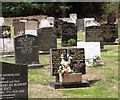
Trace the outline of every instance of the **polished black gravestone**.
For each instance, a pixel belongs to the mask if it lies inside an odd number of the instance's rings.
[[[100,48],[103,49],[104,48],[103,41],[103,31],[101,26],[88,26],[90,27],[86,27],[85,34],[85,41],[88,42],[100,42]]]
[[[56,29],[53,27],[47,27],[45,28],[41,28],[37,30],[38,43],[39,51],[41,51],[41,53],[44,52],[42,53],[46,52],[49,52],[51,48],[56,48],[57,46],[57,36]]]
[[[111,44],[115,44],[115,42],[118,37],[118,25],[116,24],[103,24],[101,25],[103,30],[103,34],[104,44],[108,45],[107,44],[113,45]]]
[[[79,83],[75,84],[66,84],[66,85],[61,83],[60,81],[59,83],[59,75],[58,70],[60,65],[61,59],[61,55],[62,53],[67,61],[67,59],[70,55],[73,59],[73,63],[75,63],[79,61],[80,61],[80,67],[81,65],[79,72],[77,73],[86,74],[85,58],[84,49],[82,48],[70,48],[72,49],[68,48],[62,48],[64,49],[58,48],[60,49],[54,48],[54,49],[50,49],[50,54],[51,74],[53,76],[55,76],[56,80],[55,82],[50,82],[50,86],[56,89],[60,88],[64,88],[75,87],[73,88],[78,87],[84,87],[89,86],[89,82],[87,81],[83,81]]]
[[[20,100],[18,99],[27,100],[28,98],[28,72],[27,65],[18,64],[14,64],[10,63],[0,62],[0,99],[7,100],[5,99],[10,100]]]
[[[30,35],[26,34],[28,35],[23,35],[15,37],[14,40],[15,54],[15,61],[16,63],[29,64],[39,64],[39,55],[38,50],[37,37],[32,35]]]
[[[77,27],[74,25],[76,24],[64,22],[62,26],[62,40],[61,38],[62,42],[61,40],[62,46],[67,46],[72,45],[73,46],[77,46]]]

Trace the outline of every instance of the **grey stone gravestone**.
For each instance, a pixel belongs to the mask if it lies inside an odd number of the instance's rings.
[[[32,35],[20,35],[22,36],[18,36],[14,38],[14,42],[15,52],[15,61],[16,63],[29,64],[38,64],[39,62],[39,57],[38,48],[37,37]]]
[[[5,99],[10,100],[20,100],[18,99],[27,100],[28,98],[28,71],[27,67],[28,69],[27,65],[15,64],[8,63],[2,62],[0,62],[0,99],[7,100]]]
[[[101,25],[103,30],[103,34],[104,44],[114,44],[114,43],[118,37],[118,25],[116,24],[103,24]]]
[[[84,31],[84,19],[77,19],[76,22],[77,30],[80,31]]]
[[[61,38],[62,42],[61,41],[62,45],[62,46],[73,45],[73,46],[77,46],[77,27],[74,25],[76,24],[64,22],[62,28],[62,40]]]
[[[48,27],[46,28],[41,28],[37,30],[38,43],[39,51],[49,51],[51,47],[52,48],[56,48],[57,46],[57,36],[56,29],[53,27]]]
[[[101,26],[88,26],[90,27],[86,27],[85,36],[85,41],[88,42],[100,42],[100,48],[103,49],[104,48],[103,41],[103,31]]]
[[[69,49],[65,48],[67,49],[50,49],[50,54],[51,68],[51,75],[56,76],[58,74],[58,70],[60,66],[61,58],[61,54],[65,54],[64,55],[67,60],[67,56],[72,56],[73,58],[73,62],[76,62],[80,60],[80,61],[82,65],[82,66],[79,72],[83,74],[87,73],[86,72],[85,65],[85,58],[84,49],[82,48],[73,48]]]
[[[18,35],[25,34],[25,22],[15,22],[14,25],[14,35],[17,36]]]

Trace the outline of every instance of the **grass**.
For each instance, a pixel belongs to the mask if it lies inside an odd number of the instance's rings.
[[[55,77],[51,76],[50,73],[50,55],[48,54],[40,54],[39,56],[40,64],[46,65],[45,66],[44,68],[34,69],[28,69],[28,79],[29,89],[28,94],[29,92],[29,98],[117,98],[118,96],[118,63],[120,59],[120,55],[118,55],[118,46],[116,45],[106,45],[104,48],[108,50],[108,52],[101,52],[101,60],[103,63],[104,61],[106,65],[105,66],[89,67],[85,68],[87,69],[87,74],[82,76],[84,80],[86,79],[90,81],[91,81],[91,87],[83,88],[76,88],[64,89],[60,89],[56,90],[49,87],[49,82],[54,81],[55,81]],[[13,62],[16,60],[13,58],[0,58],[1,61],[9,62]],[[84,41],[83,34],[80,32],[78,32],[78,41]],[[60,44],[61,42],[59,37],[57,44],[58,42],[58,47],[60,47]]]

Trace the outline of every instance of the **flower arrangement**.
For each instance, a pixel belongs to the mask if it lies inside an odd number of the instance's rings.
[[[72,38],[67,41],[70,45],[74,45],[76,41],[76,40]]]
[[[9,37],[10,33],[10,31],[6,30],[7,31],[3,31],[2,36],[3,37]]]

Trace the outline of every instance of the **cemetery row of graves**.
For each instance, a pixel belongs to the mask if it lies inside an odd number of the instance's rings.
[[[74,23],[74,20],[58,19],[54,19],[54,24],[44,19],[42,20],[40,26],[37,20],[13,19],[13,24],[14,36],[10,31],[10,27],[6,26],[2,26],[1,45],[1,59],[6,61],[10,63],[0,62],[2,65],[0,77],[1,79],[1,89],[0,93],[3,95],[0,98],[28,98],[28,92],[30,97],[32,97],[32,94],[36,94],[31,90],[31,86],[36,87],[37,85],[41,88],[46,88],[54,94],[55,90],[48,88],[49,86],[53,88],[57,89],[62,88],[70,88],[75,87],[73,88],[84,87],[89,87],[92,82],[86,79],[87,75],[87,70],[91,71],[99,71],[94,74],[102,74],[101,76],[95,76],[93,82],[98,80],[102,78],[101,84],[106,81],[106,77],[104,77],[104,69],[110,70],[109,69],[109,65],[111,69],[114,73],[117,69],[117,63],[118,65],[117,54],[118,54],[117,47],[119,43],[115,41],[118,39],[118,26],[112,18],[108,23],[102,24],[94,23],[90,24],[90,23],[95,21],[88,19],[86,22],[86,27],[84,22],[80,20],[79,24]],[[108,63],[107,59],[111,61],[112,64],[112,58],[108,58],[113,56],[109,50],[108,57],[107,52],[103,52],[108,50],[105,47],[111,48],[115,54],[115,58],[113,57],[113,61],[116,61],[115,66],[114,64],[108,65],[106,68],[104,61]],[[115,86],[113,97],[117,97],[115,93],[117,92],[117,83],[113,86]],[[104,67],[100,68],[91,68],[87,66],[104,66]],[[116,79],[117,71],[115,75],[116,76],[112,75],[116,78],[113,78],[116,83]],[[74,91],[82,93],[80,89]],[[103,56],[105,55],[106,57],[101,58],[101,51]],[[80,96],[82,95],[77,93],[75,97]],[[55,91],[60,97],[58,90]],[[83,37],[85,41],[80,41]],[[11,63],[10,59],[15,59],[11,61],[15,63]],[[65,96],[65,91],[61,91]],[[88,76],[92,80],[92,76]],[[102,95],[102,91],[98,96]],[[112,97],[108,95],[104,97]],[[89,75],[93,73],[88,72]],[[83,22],[82,26],[79,25]],[[5,55],[9,53],[11,55]],[[44,78],[40,79],[40,76]],[[55,78],[49,78],[53,76]],[[68,92],[68,98],[70,92]],[[38,95],[34,97],[39,97]],[[111,71],[110,73],[114,74]],[[28,86],[30,86],[29,88],[28,90]],[[73,92],[73,96],[75,95]],[[53,99],[54,97],[52,93]],[[13,56],[10,58],[8,57]],[[101,61],[99,60],[104,59]],[[96,96],[91,95],[94,97]],[[49,99],[49,95],[48,96]]]

